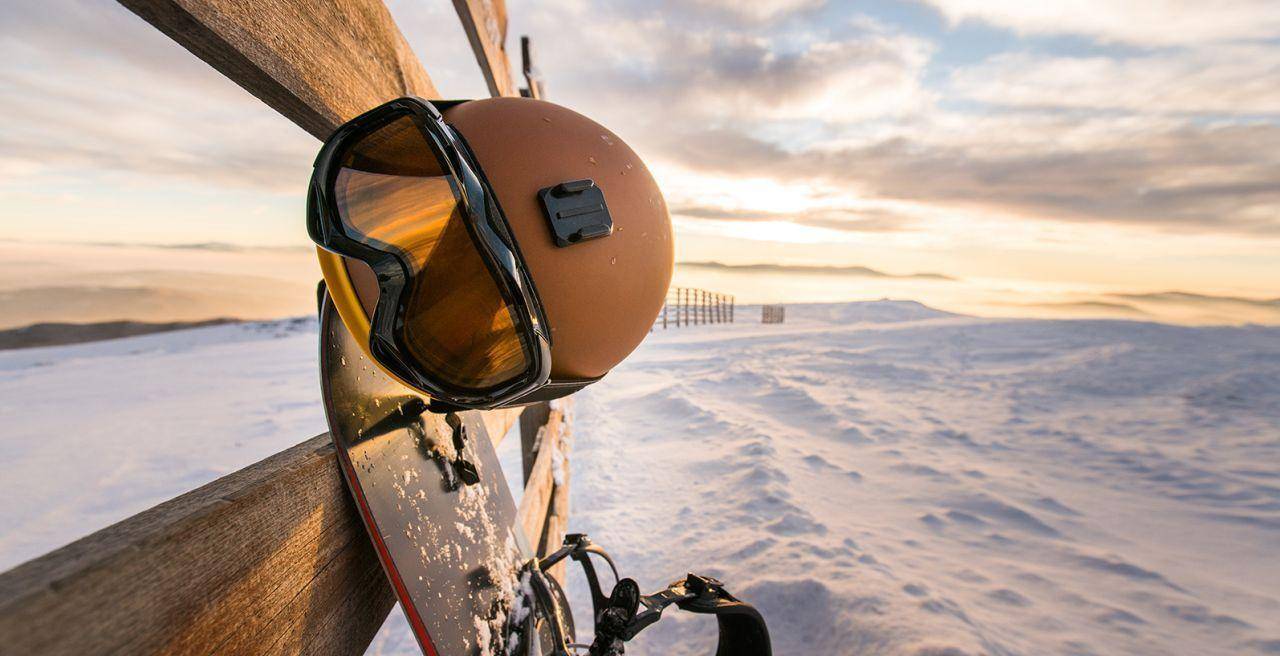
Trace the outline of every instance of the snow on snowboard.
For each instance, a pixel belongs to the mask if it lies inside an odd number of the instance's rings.
[[[521,631],[528,632],[527,575],[520,570],[533,554],[516,520],[516,508],[479,412],[440,415],[426,412],[427,398],[390,378],[367,359],[341,321],[326,294],[321,303],[321,379],[328,421],[345,478],[393,588],[424,654],[445,656],[525,653]]]

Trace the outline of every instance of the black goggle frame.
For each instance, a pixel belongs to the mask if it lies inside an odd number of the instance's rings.
[[[378,276],[379,297],[370,327],[370,351],[376,359],[396,376],[433,397],[432,410],[485,409],[540,400],[539,389],[547,387],[551,364],[551,339],[543,309],[523,259],[495,197],[461,136],[446,123],[439,111],[466,101],[433,102],[414,97],[401,97],[369,111],[338,127],[325,143],[316,159],[308,197],[307,227],[313,241],[326,250],[367,263]],[[443,166],[454,190],[472,241],[509,308],[528,364],[525,370],[508,381],[482,389],[463,388],[431,376],[415,366],[403,341],[410,269],[398,256],[357,241],[346,235],[338,209],[334,184],[345,157],[356,144],[377,130],[404,116],[412,117]],[[554,384],[561,389],[555,396],[574,391],[594,381],[568,381]]]

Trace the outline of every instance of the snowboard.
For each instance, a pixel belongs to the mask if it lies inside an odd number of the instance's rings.
[[[518,523],[516,507],[479,412],[440,415],[427,412],[428,398],[387,376],[370,361],[343,324],[327,294],[322,294],[320,327],[322,392],[328,421],[343,475],[392,587],[424,654],[431,656],[526,654],[524,634],[512,630],[529,615],[527,577],[522,584],[520,569],[533,553]]]

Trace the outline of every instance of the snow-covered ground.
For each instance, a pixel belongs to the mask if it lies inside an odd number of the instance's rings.
[[[786,325],[734,324],[659,331],[605,381],[580,394],[576,407],[571,528],[591,533],[646,590],[692,570],[717,576],[766,614],[778,654],[1276,654],[1280,646],[1280,328],[1192,328],[1119,321],[988,320],[947,315],[907,302],[789,307]],[[299,321],[217,327],[93,344],[0,353],[0,440],[11,462],[0,482],[0,568],[6,568],[324,430],[315,379],[315,323]],[[713,654],[714,622],[672,614],[627,651],[634,654]],[[376,654],[414,652],[397,615],[374,644]]]
[[[75,345],[0,352],[0,447],[7,461],[0,482],[0,570],[8,568],[326,431],[318,384],[316,320],[298,319],[276,322],[226,325]]]

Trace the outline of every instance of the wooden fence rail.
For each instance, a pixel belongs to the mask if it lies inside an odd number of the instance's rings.
[[[736,302],[734,296],[696,288],[671,287],[663,307],[652,328],[666,328],[716,323],[734,323]]]
[[[340,472],[330,436],[324,434],[0,574],[0,654],[22,654],[359,654],[367,647],[395,601]],[[485,424],[495,442],[502,440],[519,411],[498,411],[485,414]]]
[[[304,654],[351,656],[363,653],[393,606],[395,600],[341,477],[331,438],[326,433],[86,537],[0,575],[0,654]],[[120,0],[121,4],[320,140],[344,121],[387,100],[406,95],[437,97],[435,88],[380,0]],[[521,428],[528,474],[519,517],[534,542],[543,547],[558,545],[568,513],[569,405],[534,407]],[[493,94],[515,95],[505,50],[506,16],[503,0],[453,0]],[[514,410],[483,413],[492,440],[500,441],[520,413]]]
[[[529,426],[536,426],[531,437],[527,435],[525,426],[522,426],[522,453],[526,472],[523,491],[518,510],[519,521],[539,556],[544,556],[556,550],[562,543],[567,527],[569,507],[570,473],[568,456],[571,446],[571,400],[562,400],[531,408],[529,413],[536,418]],[[550,573],[564,583],[564,566],[556,566]],[[543,421],[538,420],[543,416],[547,418]]]

